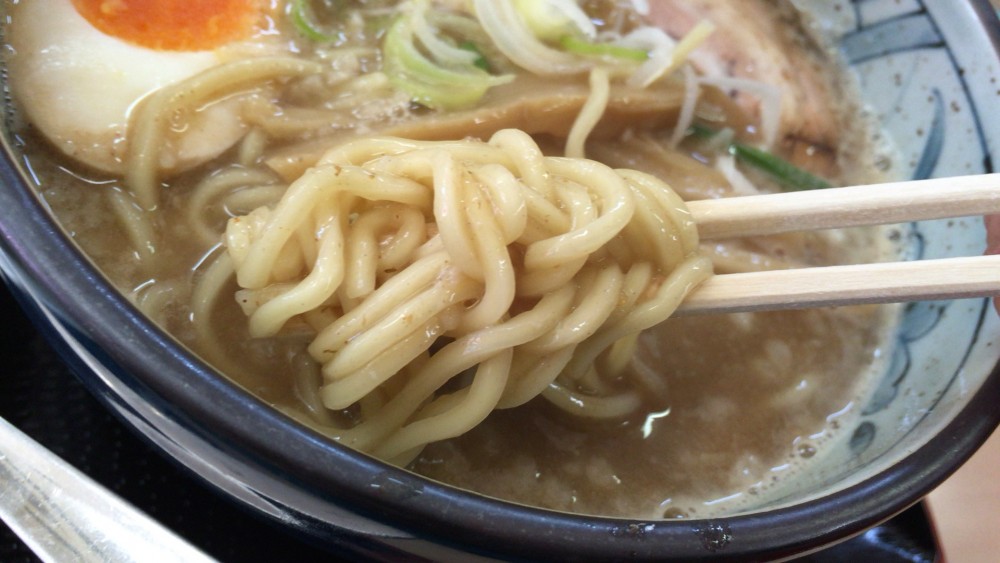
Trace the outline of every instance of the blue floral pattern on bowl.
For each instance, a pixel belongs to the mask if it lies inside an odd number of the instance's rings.
[[[922,179],[994,172],[1000,131],[1000,113],[995,111],[1000,93],[995,87],[1000,73],[993,59],[981,55],[994,49],[982,34],[966,28],[975,18],[955,16],[954,10],[969,10],[969,6],[944,0],[854,0],[848,3],[796,2],[799,7],[813,16],[815,24],[832,36],[857,77],[865,101],[899,151],[894,172],[902,178]],[[1000,355],[1000,322],[987,299],[911,303],[904,307],[891,358],[875,389],[861,406],[861,417],[806,479],[789,484],[784,498],[799,500],[831,486],[839,489],[863,480],[915,450],[961,407],[962,398],[976,391]],[[922,222],[909,225],[907,255],[914,259],[978,255],[984,251],[985,235],[981,217]],[[994,84],[992,92],[983,84]]]

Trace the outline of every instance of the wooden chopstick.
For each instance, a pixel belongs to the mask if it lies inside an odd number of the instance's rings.
[[[1000,173],[916,181],[900,182],[819,190],[748,196],[686,202],[698,230],[699,237],[704,240],[753,236],[786,232],[909,222],[914,221],[1000,213]]]
[[[710,278],[694,289],[675,312],[675,316],[851,305],[978,297],[1000,295],[1000,255],[900,262],[823,267],[717,275]]]
[[[681,315],[769,310],[978,297],[1000,295],[1000,255],[823,267],[717,275],[695,288],[675,314]],[[794,231],[860,226],[1000,213],[1000,174],[983,175],[830,189],[687,202],[702,239],[715,239],[762,235]]]

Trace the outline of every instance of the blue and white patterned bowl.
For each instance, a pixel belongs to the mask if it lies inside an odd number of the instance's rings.
[[[842,53],[858,77],[864,99],[900,153],[895,172],[904,178],[921,179],[992,173],[1000,151],[1000,68],[997,55],[999,31],[995,14],[987,4],[932,0],[855,0],[851,2],[796,2],[830,35],[838,38]],[[921,448],[962,409],[992,372],[1000,354],[1000,320],[987,299],[911,303],[905,308],[893,356],[856,427],[825,458],[821,470],[792,483],[785,495],[795,499],[828,495],[831,490],[873,478],[890,465],[905,463],[909,454]],[[984,228],[980,218],[918,222],[910,226],[907,254],[914,259],[972,256],[983,253],[985,242]]]
[[[152,443],[239,503],[338,552],[395,558],[416,554],[435,559],[468,559],[472,555],[508,558],[577,559],[776,559],[815,550],[855,535],[907,508],[940,483],[977,449],[1000,422],[1000,322],[987,299],[907,305],[892,361],[859,421],[814,469],[791,481],[780,500],[745,514],[711,520],[640,521],[568,515],[507,504],[437,484],[339,447],[286,418],[207,368],[141,315],[110,286],[56,225],[29,185],[11,133],[4,127],[0,182],[0,271],[81,379],[105,404]],[[795,0],[838,42],[858,75],[865,98],[903,154],[901,165],[912,178],[990,173],[1000,154],[1000,25],[986,0]],[[914,259],[980,254],[985,246],[982,221],[971,219],[913,224],[910,250]]]

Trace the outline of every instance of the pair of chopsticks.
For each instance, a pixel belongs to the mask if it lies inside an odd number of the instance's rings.
[[[888,224],[1000,213],[1000,173],[820,190],[693,201],[687,203],[702,240],[733,238],[799,231]],[[695,288],[678,309],[677,315],[734,312],[978,297],[1000,295],[1000,255],[823,267],[717,275]]]

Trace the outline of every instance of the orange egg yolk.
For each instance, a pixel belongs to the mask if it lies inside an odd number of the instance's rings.
[[[210,50],[232,42],[250,37],[259,23],[264,6],[262,0],[72,0],[77,11],[97,29],[104,33],[134,44],[157,50],[184,51]]]

